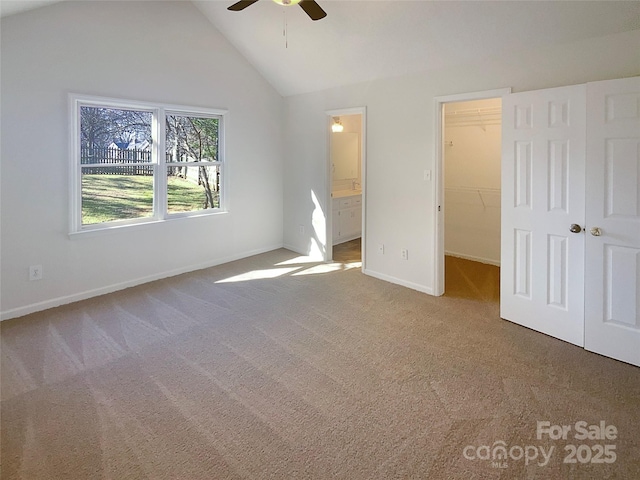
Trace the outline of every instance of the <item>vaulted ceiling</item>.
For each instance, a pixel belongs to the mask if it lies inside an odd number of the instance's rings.
[[[467,63],[477,63],[496,56],[507,56],[531,48],[547,46],[636,29],[640,29],[640,1],[479,1],[317,0],[328,15],[324,19],[313,22],[298,6],[282,7],[269,0],[261,0],[240,12],[230,12],[226,8],[236,0],[193,0],[194,4],[202,13],[262,74],[283,96],[287,96],[419,71],[444,69]],[[1,0],[0,7],[2,16],[53,2],[57,0]],[[157,2],[157,8],[162,8],[162,2]]]

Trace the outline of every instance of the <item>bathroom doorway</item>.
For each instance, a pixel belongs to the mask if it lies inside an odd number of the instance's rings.
[[[354,265],[360,262],[364,270],[366,249],[365,238],[365,182],[366,176],[365,171],[366,159],[365,148],[366,144],[365,135],[365,108],[352,108],[348,109],[327,111],[328,153],[327,184],[330,207],[327,212],[327,243],[332,247],[327,249],[327,261],[334,261]]]

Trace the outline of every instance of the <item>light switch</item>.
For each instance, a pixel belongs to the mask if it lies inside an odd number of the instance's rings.
[[[431,181],[431,170],[424,170],[424,180],[427,181]]]

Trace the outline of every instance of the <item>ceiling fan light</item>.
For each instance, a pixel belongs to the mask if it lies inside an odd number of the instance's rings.
[[[333,124],[331,125],[331,129],[333,133],[338,133],[343,132],[344,128],[341,122],[340,121],[339,117],[334,117],[333,120]]]
[[[283,6],[289,6],[298,4],[302,0],[272,0],[276,3]]]

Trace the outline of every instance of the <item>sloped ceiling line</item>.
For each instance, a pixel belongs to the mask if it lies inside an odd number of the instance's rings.
[[[640,28],[640,1],[558,1],[550,2],[528,1],[509,2],[499,1],[480,1],[318,0],[328,17],[312,22],[301,8],[282,7],[269,0],[261,0],[242,12],[227,11],[233,0],[193,0],[193,4],[284,97],[417,72],[440,70],[543,47],[632,30]],[[4,16],[54,3],[59,0],[1,0],[0,14]],[[282,39],[283,8],[287,8],[287,49]],[[162,8],[164,2],[150,2]]]

